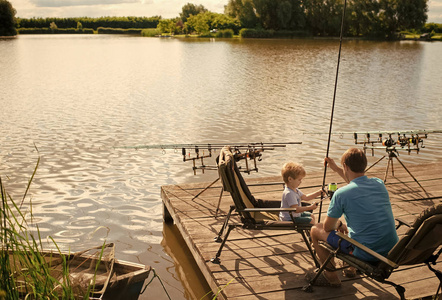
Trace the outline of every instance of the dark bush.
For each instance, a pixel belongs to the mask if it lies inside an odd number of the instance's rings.
[[[273,30],[256,29],[242,28],[239,33],[241,38],[270,38],[274,37],[274,35],[275,31]]]
[[[216,32],[215,37],[218,38],[233,38],[234,34],[234,31],[231,29],[223,29],[225,30],[220,30]]]
[[[127,29],[117,28],[112,28],[98,27],[97,32],[99,34],[136,34],[140,35],[143,29],[139,29],[131,28]]]

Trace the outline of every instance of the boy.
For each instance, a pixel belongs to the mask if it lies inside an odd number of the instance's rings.
[[[315,218],[310,211],[315,210],[317,207],[318,203],[314,203],[309,206],[301,206],[301,200],[307,201],[315,198],[321,195],[322,191],[321,189],[313,193],[306,195],[301,192],[298,188],[306,174],[306,173],[303,167],[296,163],[290,162],[283,165],[281,173],[285,183],[285,187],[282,198],[281,208],[296,208],[296,212],[291,212],[296,222],[315,224]],[[281,221],[292,221],[289,212],[280,212],[279,216]]]

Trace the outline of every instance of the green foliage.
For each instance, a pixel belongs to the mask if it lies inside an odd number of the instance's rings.
[[[197,5],[190,3],[186,3],[182,8],[182,12],[180,13],[180,17],[183,23],[187,22],[188,18],[192,16],[195,16],[201,13],[204,13],[208,11],[203,5]]]
[[[94,30],[90,28],[84,28],[81,30],[79,30],[75,28],[59,28],[55,29],[47,28],[20,28],[17,30],[19,34],[94,34]]]
[[[175,33],[177,31],[177,27],[176,22],[172,19],[161,19],[158,24],[157,29],[160,33],[166,33],[171,35]]]
[[[0,36],[13,36],[17,34],[16,28],[15,27],[16,23],[15,14],[16,16],[16,11],[11,4],[11,3],[5,0],[0,0]]]
[[[234,31],[231,29],[226,29],[224,30],[220,30],[215,33],[215,37],[218,38],[233,38],[234,34]]]
[[[97,29],[97,33],[100,34],[129,34],[140,35],[143,29],[131,28],[127,29],[117,28],[108,28],[100,27]]]
[[[207,14],[203,13],[201,14],[195,15],[191,15],[187,20],[184,25],[184,29],[186,33],[190,33],[194,32],[201,35],[206,34],[208,34],[210,29],[209,24],[209,19]]]
[[[197,15],[193,15],[189,17],[183,28],[184,32],[188,34],[192,33],[196,33],[200,35],[210,36],[209,33],[210,30],[221,30],[230,29],[237,33],[240,28],[240,24],[239,21],[232,18],[223,14],[216,13],[210,12],[205,12]]]
[[[17,18],[17,28],[45,28],[49,27],[51,22],[55,22],[59,28],[76,28],[79,21],[84,28],[91,28],[95,30],[99,27],[112,28],[120,28],[124,29],[135,28],[156,28],[161,17],[159,16],[155,16],[153,17],[106,17],[92,18],[88,17],[68,18],[32,18],[28,19],[24,18]]]
[[[150,29],[144,29],[141,31],[141,35],[144,37],[154,37],[160,35],[161,33],[158,29],[154,29],[148,28]]]
[[[434,33],[442,33],[442,24],[436,23],[428,23],[423,27],[422,32],[428,33],[429,32],[433,32],[434,30]]]
[[[267,30],[309,31],[314,35],[329,36],[339,36],[344,0],[230,0],[225,7],[225,14],[239,21],[243,28],[262,28]],[[426,21],[428,8],[427,0],[347,0],[347,6],[344,35],[349,36],[395,37],[398,31],[406,29],[420,29]]]
[[[276,31],[272,30],[258,29],[254,29],[242,28],[239,33],[240,37],[245,38],[273,38]]]

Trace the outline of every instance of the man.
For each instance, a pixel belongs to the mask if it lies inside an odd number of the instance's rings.
[[[336,234],[336,230],[349,235],[350,237],[382,255],[386,256],[391,248],[397,243],[398,239],[395,227],[395,223],[387,190],[382,180],[375,178],[368,178],[365,174],[367,160],[363,150],[352,148],[344,153],[341,159],[342,168],[337,166],[333,159],[328,158],[324,160],[334,172],[338,173],[348,184],[335,192],[331,200],[324,223],[319,223],[312,227],[311,234],[314,247],[321,262],[325,261],[328,255],[328,251],[319,246],[318,241],[325,241],[337,248],[339,238]],[[347,242],[343,241],[340,246],[345,252],[350,253],[361,259],[368,261],[376,261],[376,259],[367,253]],[[323,271],[324,278],[320,278],[317,283],[339,287],[341,282],[336,272]],[[344,214],[346,224],[338,219]],[[313,274],[308,274],[307,279],[311,279]]]

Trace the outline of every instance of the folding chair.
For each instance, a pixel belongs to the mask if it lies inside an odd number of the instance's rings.
[[[220,247],[215,257],[210,260],[214,263],[220,264],[220,255],[225,244],[232,229],[240,227],[247,230],[290,230],[300,232],[311,254],[315,258],[314,253],[309,240],[309,232],[312,225],[304,223],[296,223],[292,215],[295,210],[294,208],[280,208],[281,201],[268,201],[257,199],[252,195],[239,170],[235,162],[234,157],[229,147],[225,146],[220,152],[218,167],[219,172],[219,176],[222,182],[223,190],[229,192],[233,200],[234,204],[230,208],[223,225],[219,233],[215,238],[215,242],[221,242]],[[279,211],[288,211],[293,221],[279,221]],[[230,218],[234,210],[240,217],[240,222],[233,222]],[[319,262],[315,260],[315,264],[319,267]],[[226,229],[227,231],[223,238],[223,234]]]
[[[439,289],[442,284],[442,272],[433,268],[442,251],[442,247],[436,254],[437,250],[442,243],[442,204],[438,204],[424,210],[416,219],[405,234],[389,252],[386,258],[345,235],[339,232],[337,233],[340,238],[339,244],[344,239],[378,259],[380,261],[374,263],[361,260],[354,256],[341,251],[339,247],[336,249],[326,242],[320,242],[321,245],[331,253],[319,269],[316,275],[310,282],[308,286],[304,287],[304,291],[313,292],[312,286],[320,275],[324,270],[333,271],[340,269],[328,269],[327,264],[335,257],[345,262],[349,266],[357,268],[363,274],[379,282],[392,285],[398,293],[401,299],[405,300],[405,288],[399,285],[387,280],[393,271],[400,266],[407,265],[426,264],[430,270],[434,272],[440,282]]]

